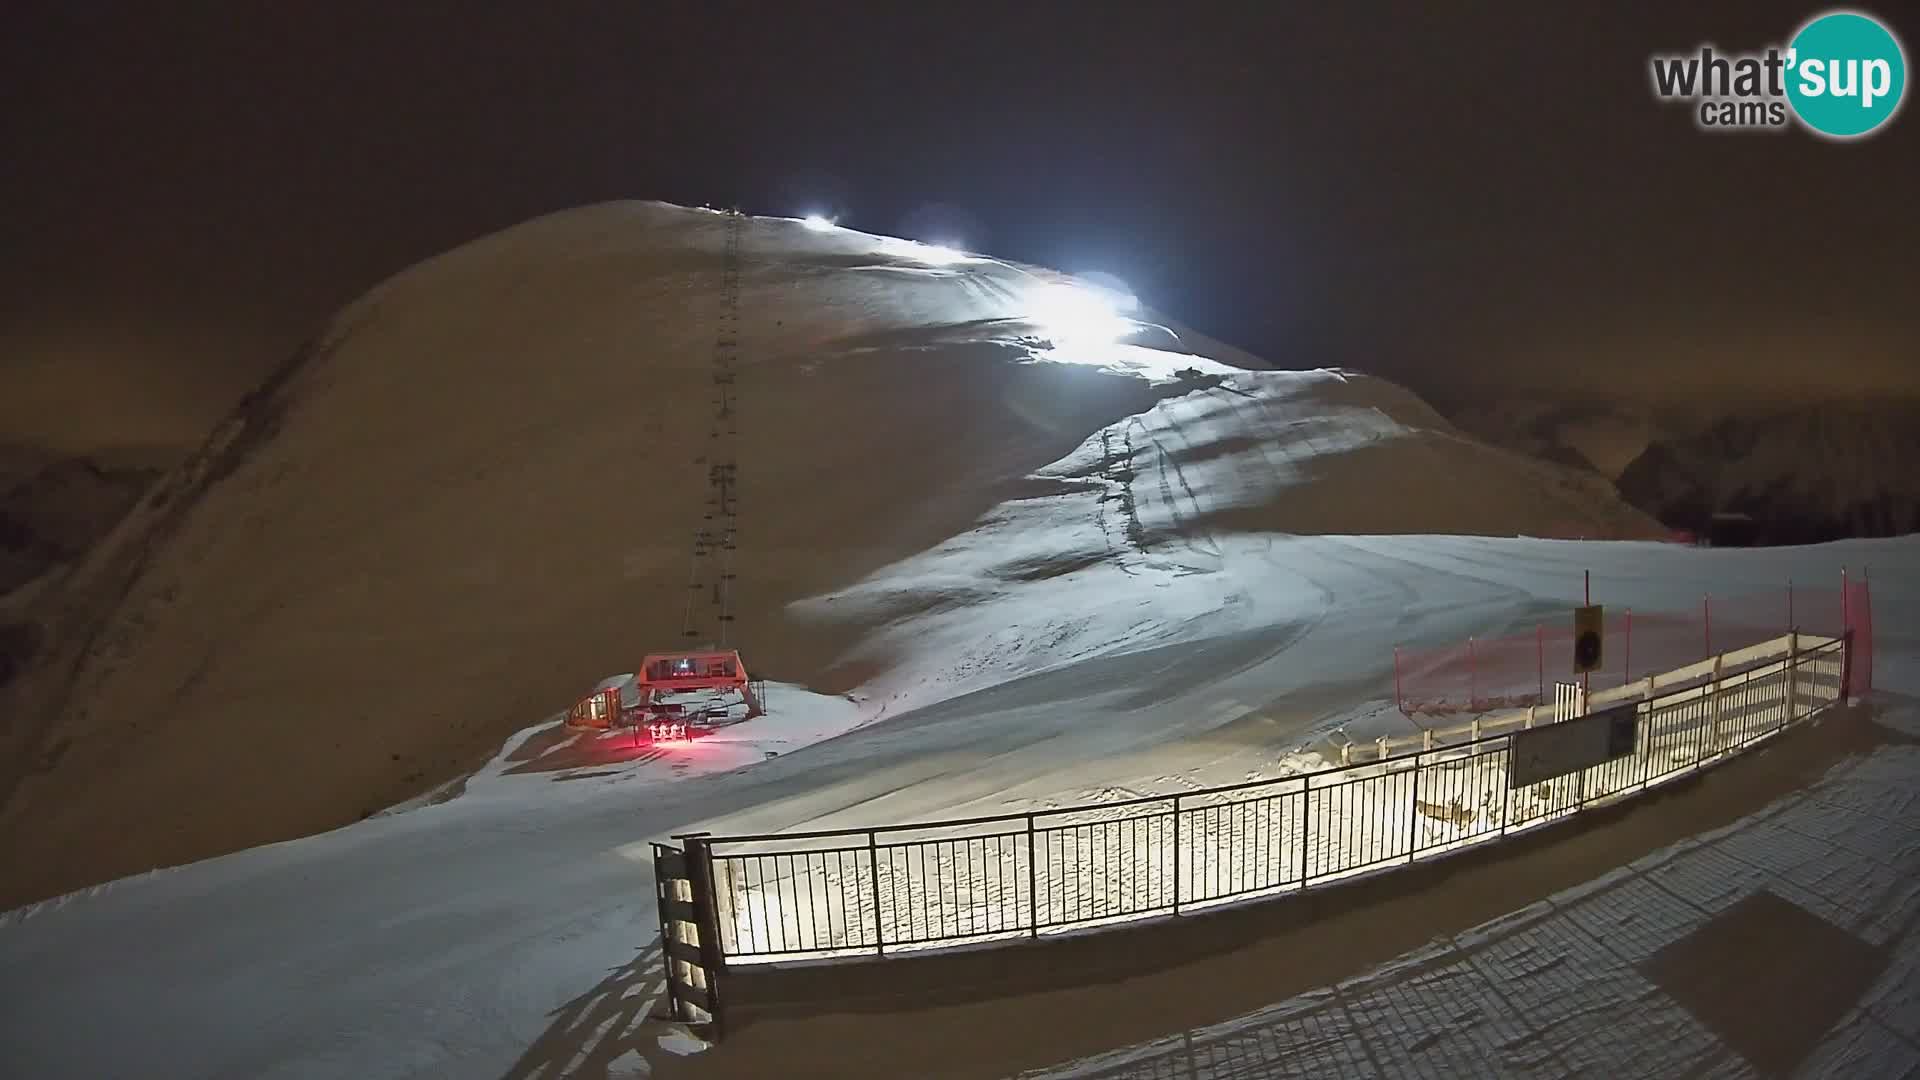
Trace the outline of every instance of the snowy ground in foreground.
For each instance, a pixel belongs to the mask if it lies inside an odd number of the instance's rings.
[[[1502,747],[1451,747],[1411,757],[1218,790],[1116,801],[1134,793],[1112,786],[1083,794],[1080,804],[1055,811],[901,832],[806,838],[791,846],[770,840],[738,845],[716,840],[714,880],[720,943],[735,964],[795,959],[842,950],[869,951],[882,941],[890,953],[967,938],[979,941],[1072,931],[1101,921],[1136,919],[1289,891],[1497,840],[1577,812],[1580,807],[1675,780],[1727,747],[1755,748],[1788,722],[1836,701],[1844,669],[1836,640],[1798,663],[1790,690],[1786,660],[1751,670],[1752,681],[1730,685],[1714,715],[1683,705],[1663,705],[1638,719],[1635,757],[1510,792]],[[1283,756],[1282,769],[1318,754]]]
[[[1887,687],[1906,693],[1917,687],[1890,662],[1914,647],[1893,637],[1897,614],[1920,602],[1920,543],[1902,541],[1754,552],[1445,537],[1304,538],[1226,537],[1212,573],[1156,572],[1171,603],[1199,609],[1181,637],[1122,656],[1099,655],[1020,673],[1024,677],[764,758],[777,744],[725,746],[748,766],[679,779],[644,762],[609,776],[555,779],[600,768],[509,774],[517,742],[460,797],[307,838],[109,884],[0,918],[0,1037],[11,1072],[26,1076],[492,1076],[637,1071],[671,1053],[658,1040],[670,1032],[642,1021],[662,987],[648,841],[680,831],[851,825],[1072,800],[1109,786],[1183,785],[1272,763],[1317,723],[1382,697],[1391,645],[1410,631],[1443,634],[1574,602],[1586,566],[1609,601],[1650,607],[1677,589],[1746,589],[1837,574],[1840,563],[1872,563]],[[1071,619],[1075,606],[1110,603],[1098,579],[1036,593],[1035,618]],[[803,698],[819,708],[812,735],[860,722],[866,704]],[[941,613],[928,632],[964,636],[981,616],[963,608]],[[792,716],[794,692],[773,689],[773,706]]]
[[[608,789],[701,777],[742,768],[853,730],[874,714],[853,696],[822,695],[801,687],[774,682],[764,688],[774,706],[766,715],[704,731],[691,740],[652,745],[628,727],[604,731],[572,729],[556,718],[518,734],[484,768],[448,789],[394,809],[403,812],[451,798],[527,802],[590,801],[608,796]],[[548,785],[565,784],[564,792]]]
[[[1903,744],[1845,761],[1809,790],[1785,798],[1733,825],[1682,842],[1597,879],[1460,934],[1442,937],[1377,969],[1217,1025],[1026,1075],[1034,1080],[1107,1080],[1175,1076],[1205,1080],[1328,1075],[1601,1075],[1619,1077],[1796,1075],[1842,1077],[1908,1075],[1920,1057],[1920,883],[1920,748]],[[1887,720],[1920,735],[1920,714],[1909,707]],[[1765,958],[1741,964],[1741,951]]]

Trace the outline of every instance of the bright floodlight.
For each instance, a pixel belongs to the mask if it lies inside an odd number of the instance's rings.
[[[1036,287],[1028,297],[1033,322],[1057,344],[1113,343],[1131,335],[1136,325],[1121,314],[1120,298],[1096,289],[1068,283],[1047,283]]]
[[[955,248],[943,245],[931,244],[917,244],[914,255],[919,260],[930,265],[946,265],[967,260],[966,253]]]
[[[826,232],[837,228],[837,223],[831,219],[819,214],[809,214],[802,220],[805,227],[813,231]]]
[[[1138,301],[1131,289],[1122,279],[1112,274],[1101,271],[1088,271],[1074,275],[1076,280],[1110,298],[1118,312],[1130,314],[1138,310],[1139,306]]]
[[[910,259],[926,266],[943,266],[964,262],[977,261],[977,258],[953,247],[905,239],[883,237],[878,239],[877,250],[884,254]]]

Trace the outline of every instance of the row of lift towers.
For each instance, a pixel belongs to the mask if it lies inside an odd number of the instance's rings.
[[[736,574],[734,567],[738,530],[736,385],[740,344],[740,276],[745,215],[736,208],[726,214],[722,268],[711,376],[714,412],[706,453],[695,458],[694,465],[705,465],[708,486],[701,521],[694,529],[680,650],[646,654],[628,692],[622,679],[599,687],[575,704],[568,716],[569,726],[591,729],[631,728],[636,742],[677,743],[692,739],[715,727],[764,714],[764,694],[750,676],[732,639]]]

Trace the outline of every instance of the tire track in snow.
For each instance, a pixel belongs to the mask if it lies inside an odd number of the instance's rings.
[[[1392,606],[1400,611],[1397,625],[1403,625],[1415,619],[1414,610],[1417,603],[1422,597],[1422,592],[1410,584],[1406,576],[1376,574],[1375,578],[1386,588],[1392,590],[1396,598]],[[1314,554],[1338,566],[1353,570],[1358,575],[1365,575],[1369,569],[1358,560],[1340,555],[1341,543],[1337,541],[1326,544]]]
[[[1130,419],[1130,426],[1137,426],[1152,445],[1156,456],[1156,479],[1161,501],[1169,520],[1169,528],[1178,534],[1185,547],[1197,553],[1219,558],[1221,554],[1217,538],[1204,528],[1192,528],[1193,517],[1204,513],[1180,469],[1164,446],[1139,415]],[[1193,514],[1182,514],[1173,486],[1175,477],[1187,491]],[[1199,537],[1204,537],[1206,542],[1201,544]]]
[[[1113,427],[1109,426],[1101,430],[1102,455],[1099,476],[1111,488],[1096,499],[1096,520],[1114,562],[1122,571],[1132,576],[1136,573],[1128,564],[1123,552],[1115,547],[1107,520],[1106,506],[1109,499],[1119,502],[1124,520],[1122,527],[1126,545],[1141,553],[1145,553],[1145,535],[1138,518],[1131,491],[1131,442],[1126,442],[1127,460],[1124,465],[1116,465],[1112,443]]]
[[[1347,546],[1375,559],[1411,568],[1418,577],[1432,578],[1436,576],[1473,584],[1486,598],[1477,602],[1482,606],[1492,603],[1495,596],[1503,600],[1525,603],[1537,603],[1537,597],[1531,590],[1502,582],[1497,576],[1502,568],[1494,563],[1479,564],[1473,560],[1454,558],[1477,570],[1486,570],[1486,574],[1455,568],[1450,568],[1431,562],[1387,554],[1371,545],[1366,537],[1352,537],[1345,541]],[[1405,579],[1395,578],[1395,583],[1406,589]]]
[[[1014,287],[1001,279],[1000,275],[983,269],[963,271],[961,278],[963,284],[983,305],[1000,308],[1000,314],[990,317],[996,320],[1018,319],[1024,316],[1024,301]],[[1018,270],[996,260],[988,260],[991,265]]]
[[[1167,468],[1171,467],[1175,479],[1185,493],[1196,519],[1204,519],[1207,511],[1189,482],[1177,457],[1169,453],[1156,437],[1155,445],[1160,454],[1163,483]],[[1181,440],[1189,453],[1196,449],[1186,430],[1186,424],[1174,422],[1174,406],[1187,400],[1189,395],[1163,401],[1160,406],[1166,418],[1166,429]],[[1205,546],[1199,545],[1193,537],[1189,537],[1188,547],[1219,559],[1222,553],[1218,538],[1211,529],[1202,527],[1198,532],[1207,539]]]
[[[1255,398],[1256,404],[1266,421],[1260,441],[1264,459],[1273,471],[1276,485],[1285,485],[1290,478],[1280,472],[1282,465],[1274,462],[1272,454],[1265,449],[1270,438],[1276,440],[1281,432],[1298,433],[1298,441],[1306,445],[1308,460],[1323,453],[1314,443],[1309,426],[1311,419],[1290,415],[1281,415],[1276,412],[1276,402],[1270,397],[1260,396]],[[1279,452],[1287,471],[1303,479],[1306,473],[1299,456],[1289,449],[1281,447]]]
[[[1278,476],[1279,466],[1273,459],[1269,441],[1273,428],[1271,416],[1264,408],[1264,401],[1259,397],[1223,383],[1208,390],[1226,395],[1228,408],[1236,419],[1236,426],[1250,433],[1263,465],[1273,475]],[[1257,474],[1257,467],[1250,463],[1235,471]],[[1260,416],[1250,415],[1253,409],[1260,409]],[[1250,408],[1246,403],[1250,400],[1255,403]]]
[[[1131,423],[1139,428],[1154,449],[1157,459],[1156,479],[1162,505],[1175,532],[1184,534],[1186,522],[1175,502],[1171,484],[1167,475],[1166,452],[1140,416],[1132,417]]]

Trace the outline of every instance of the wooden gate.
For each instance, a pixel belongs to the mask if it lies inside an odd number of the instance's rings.
[[[716,1041],[723,1027],[719,979],[724,963],[718,944],[718,925],[714,915],[710,857],[702,836],[684,837],[685,850],[658,843],[652,844],[653,858],[670,1015],[671,1020],[708,1028]]]

